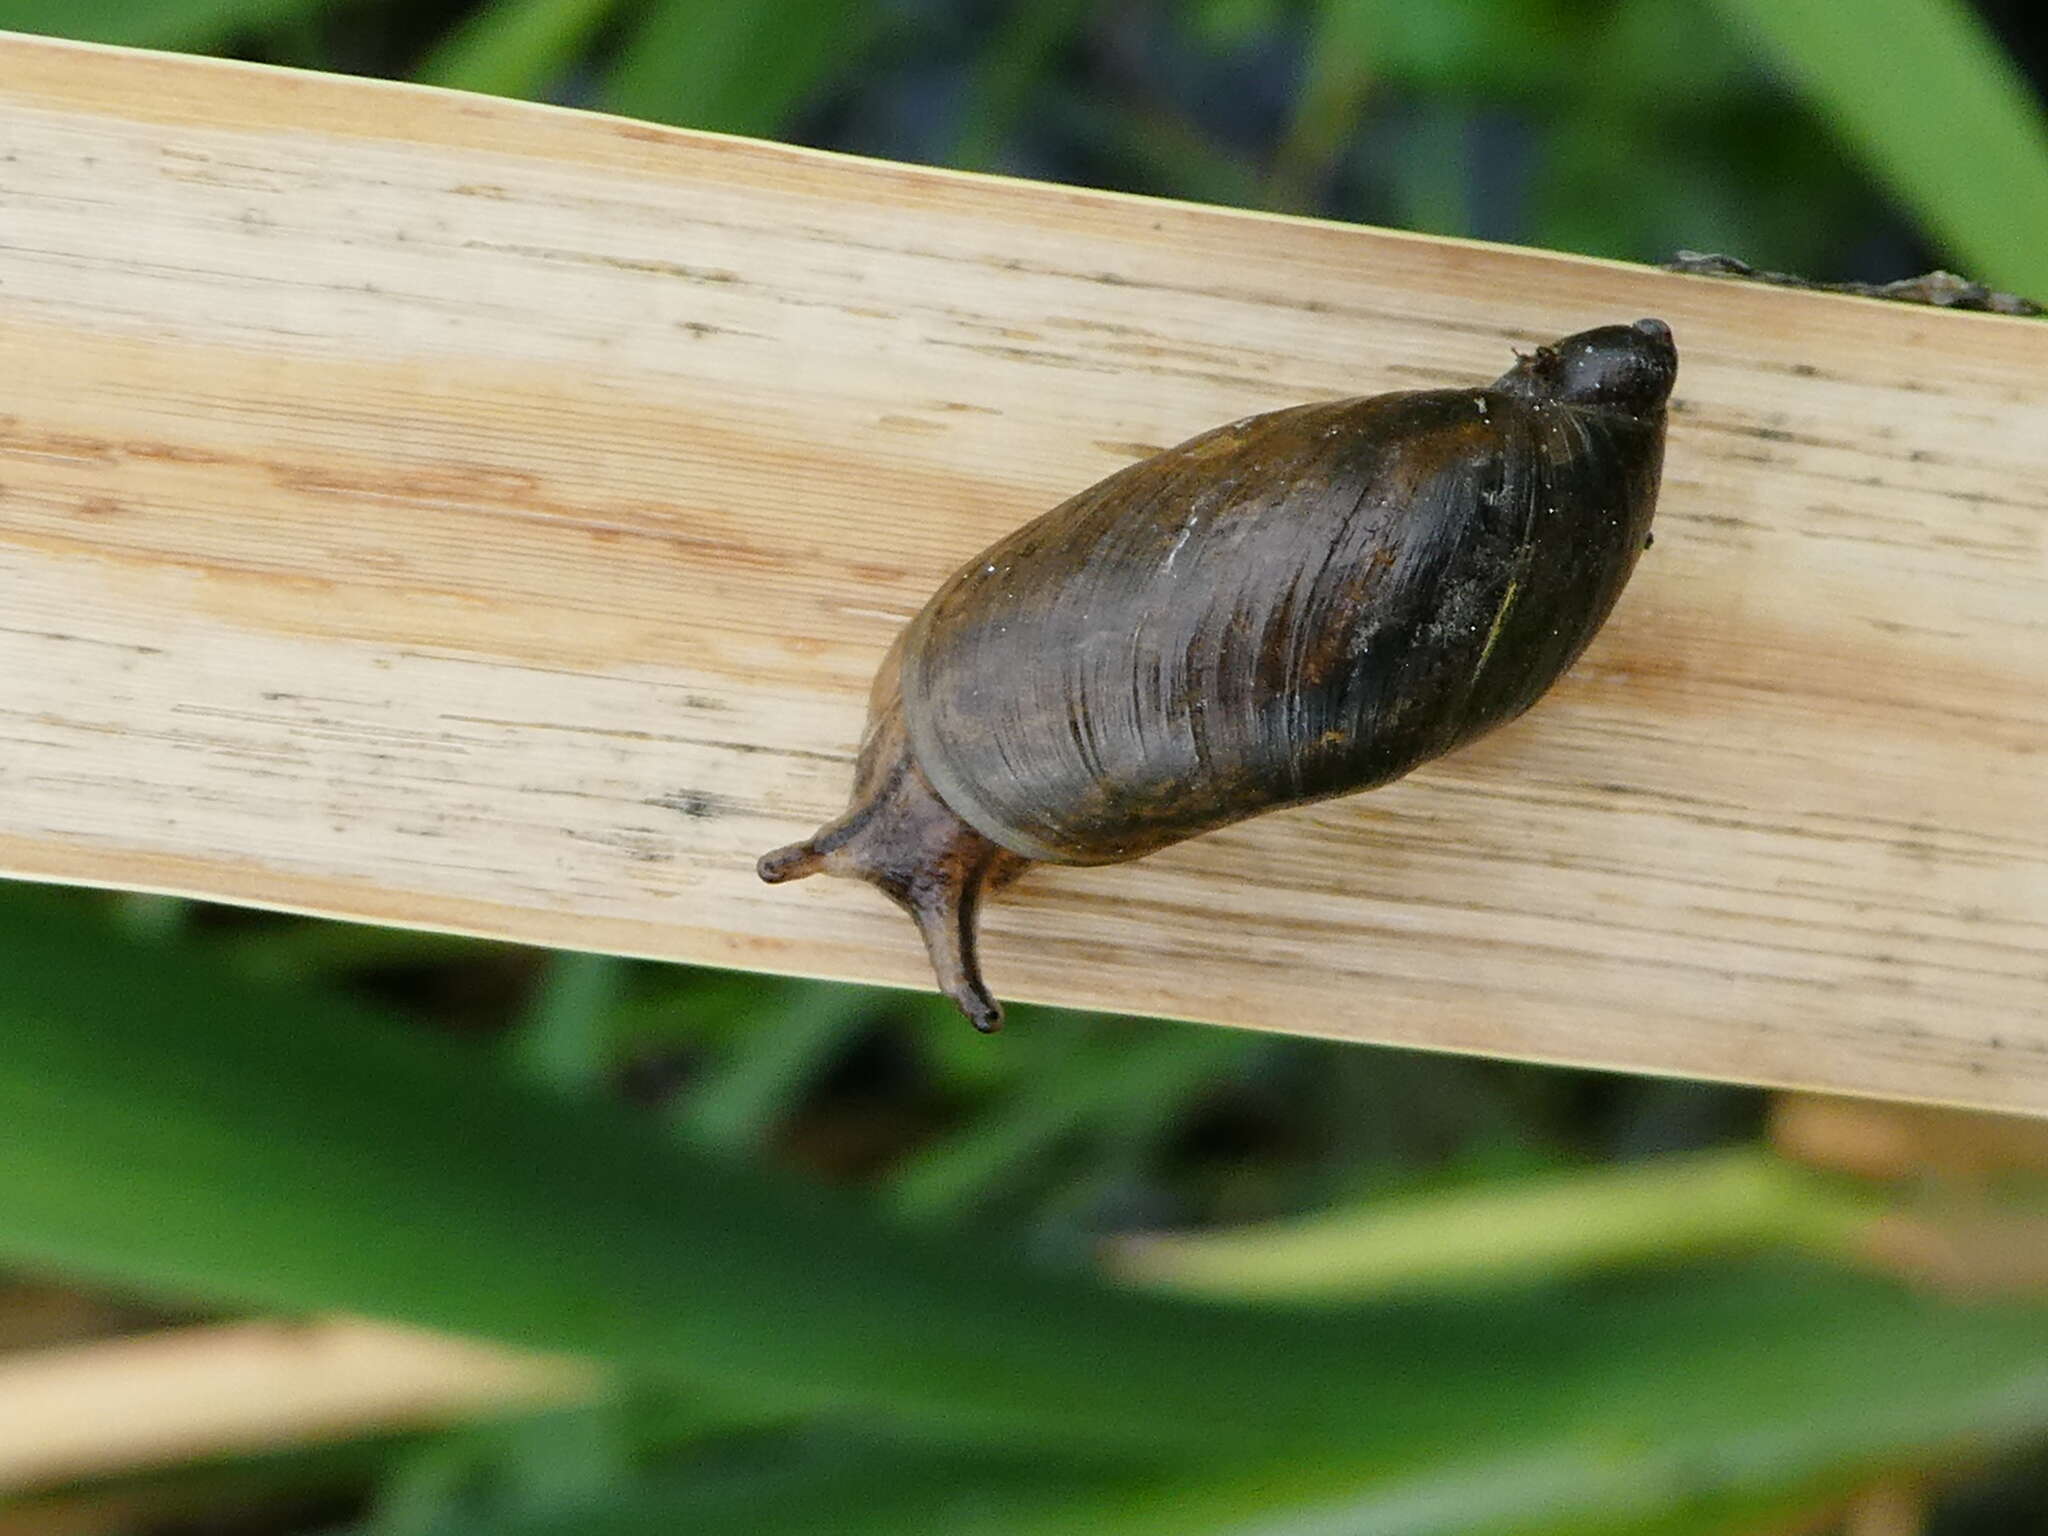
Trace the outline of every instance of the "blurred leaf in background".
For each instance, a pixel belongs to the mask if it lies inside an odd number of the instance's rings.
[[[1789,1234],[1836,1247],[1869,1198],[1799,1192],[1752,1157],[1714,1204],[1762,1218],[1701,1231],[1695,1174],[1660,1199],[1550,1187],[1539,1223],[1490,1221],[1498,1247],[1553,1243],[1546,1228],[1603,1200],[1602,1233],[1690,1231],[1685,1243],[1621,1245],[1621,1282],[1415,1288],[1416,1225],[1403,1248],[1412,1288],[1402,1299],[1301,1311],[1124,1294],[986,1234],[893,1224],[871,1208],[679,1143],[656,1119],[593,1100],[523,1038],[555,1028],[587,1041],[620,980],[582,962],[549,966],[516,1047],[493,1067],[484,1044],[406,1030],[362,1005],[241,977],[222,957],[133,938],[41,891],[6,895],[9,988],[0,997],[0,1250],[39,1265],[201,1303],[358,1312],[606,1362],[619,1386],[606,1402],[429,1441],[393,1460],[367,1531],[838,1530],[1232,1532],[1280,1527],[1442,1535],[1728,1528],[1730,1518],[1822,1500],[1878,1470],[2009,1449],[2048,1429],[2048,1304],[1940,1301],[1838,1268],[1732,1257]],[[1449,1273],[1469,1262],[1471,1221],[1436,1223]]]
[[[413,78],[423,83],[512,97],[543,98],[562,82],[569,69],[581,57],[594,34],[620,9],[620,0],[494,0],[466,16],[414,69]]]
[[[2048,127],[2038,98],[1965,0],[1872,0],[1850,9],[1824,0],[1719,0],[1722,9],[1801,87],[1823,123],[1861,158],[1965,270],[1995,275],[1999,284],[2034,292],[2048,292]]]
[[[381,73],[857,151],[1648,260],[1682,249],[1726,249],[1759,265],[1832,278],[1890,279],[1944,260],[2000,287],[2048,292],[2048,142],[2039,93],[1967,0],[1506,0],[1161,0],[1131,5],[1072,0],[498,0],[400,5],[393,0],[0,0],[0,25],[106,41],[208,50],[313,67]],[[2023,42],[2043,29],[2038,7],[1993,6],[2007,35]]]
[[[726,0],[657,0],[626,41],[609,72],[600,100],[609,110],[718,131],[773,136],[827,87],[856,71],[878,16],[875,6],[838,0],[783,0],[776,5],[734,4]]]
[[[41,33],[93,42],[197,51],[211,50],[245,32],[282,29],[329,8],[328,0],[0,0],[0,28]]]

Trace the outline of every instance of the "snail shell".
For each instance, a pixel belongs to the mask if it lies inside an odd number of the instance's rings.
[[[1582,652],[1611,610],[1650,535],[1676,351],[1666,325],[1649,319],[1582,332],[1536,350],[1488,388],[1421,391],[1299,406],[1233,422],[1123,469],[1005,538],[952,575],[901,635],[878,673],[850,811],[810,839],[763,857],[759,873],[772,883],[822,871],[868,879],[918,921],[942,987],[984,1031],[1002,1017],[980,978],[974,939],[977,901],[1036,861],[1090,865],[1126,860],[1257,813],[1378,786],[1524,712]]]

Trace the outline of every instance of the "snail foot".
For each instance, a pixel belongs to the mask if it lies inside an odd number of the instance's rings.
[[[1013,881],[1031,862],[974,830],[943,803],[900,741],[883,742],[897,751],[865,755],[853,808],[808,839],[767,853],[756,863],[759,877],[772,885],[821,873],[863,880],[889,896],[913,919],[925,944],[939,986],[980,1033],[999,1031],[1004,1012],[983,981],[978,954],[978,905],[983,894]]]

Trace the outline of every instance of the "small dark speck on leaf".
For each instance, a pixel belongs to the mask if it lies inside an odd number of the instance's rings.
[[[679,790],[655,797],[645,803],[673,810],[693,819],[709,819],[718,815],[725,807],[718,797],[703,792]]]

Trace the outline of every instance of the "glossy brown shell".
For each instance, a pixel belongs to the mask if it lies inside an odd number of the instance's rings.
[[[982,1031],[999,1028],[1003,1012],[981,977],[975,938],[979,903],[1039,860],[1082,864],[1119,861],[1265,810],[1381,784],[1526,709],[1580,653],[1615,602],[1649,533],[1677,355],[1668,326],[1651,319],[1581,332],[1535,350],[1488,389],[1441,390],[1304,406],[1231,424],[1118,473],[997,544],[951,578],[894,644],[878,670],[849,808],[806,839],[764,853],[756,868],[770,884],[827,874],[866,881],[901,906],[917,924],[941,988]]]
[[[1403,393],[1295,407],[1229,424],[1126,468],[1012,534],[951,577],[909,627],[901,657],[904,716],[915,757],[946,804],[987,838],[1030,859],[1079,864],[1123,860],[1266,810],[1377,786],[1525,711],[1579,655],[1614,605],[1648,536],[1661,462],[1667,377],[1649,405],[1562,404],[1530,386],[1528,362],[1491,388]]]

